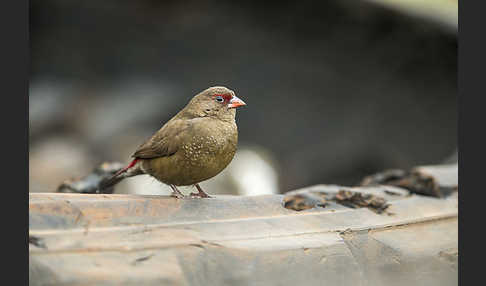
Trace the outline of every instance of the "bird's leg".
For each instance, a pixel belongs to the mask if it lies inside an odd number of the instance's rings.
[[[211,198],[211,196],[210,196],[202,190],[202,188],[198,185],[200,184],[197,184],[193,185],[197,188],[198,192],[199,193],[192,193],[189,195],[193,196],[197,196],[203,198]]]
[[[173,190],[170,196],[172,197],[179,198],[183,198],[184,196],[176,187],[176,186],[171,184],[170,186],[172,189]]]

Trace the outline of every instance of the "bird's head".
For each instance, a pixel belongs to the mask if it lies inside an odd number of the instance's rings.
[[[215,117],[224,120],[234,120],[236,112],[236,108],[246,105],[246,103],[237,97],[233,91],[225,87],[219,86],[211,87],[194,96],[185,108],[187,113],[197,117]]]

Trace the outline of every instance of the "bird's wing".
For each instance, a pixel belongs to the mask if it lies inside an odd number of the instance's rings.
[[[138,147],[138,148],[132,156],[132,157],[136,158],[147,159],[159,157],[164,157],[173,155],[179,149],[182,144],[183,138],[187,132],[191,125],[191,120],[184,120],[178,119],[171,121],[167,122],[162,128],[149,139],[144,143]]]

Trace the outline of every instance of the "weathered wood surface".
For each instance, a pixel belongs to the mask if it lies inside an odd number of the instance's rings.
[[[302,211],[296,211],[283,207],[284,195],[258,196],[253,197],[219,196],[209,199],[179,199],[163,196],[111,195],[30,193],[29,262],[29,280],[32,285],[297,285],[457,285],[457,241],[458,192],[441,199],[411,194],[406,190],[390,186],[347,188],[329,185],[319,185],[293,192],[287,195],[299,193],[316,194],[321,192],[334,193],[342,189],[371,194],[384,198],[389,204],[386,213],[378,214],[366,208],[352,209],[334,202]],[[457,181],[457,167],[439,175],[449,183]]]

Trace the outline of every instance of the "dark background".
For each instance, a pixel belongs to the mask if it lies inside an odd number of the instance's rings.
[[[30,191],[53,191],[62,179],[86,175],[95,165],[107,160],[127,162],[133,150],[187,103],[194,94],[212,85],[226,85],[249,105],[238,111],[240,149],[249,151],[239,157],[256,154],[276,172],[280,192],[319,183],[354,185],[365,175],[388,168],[407,168],[417,165],[441,163],[454,154],[457,146],[457,36],[455,32],[427,19],[411,16],[363,1],[322,1],[267,2],[251,1],[237,4],[217,1],[35,1],[30,1],[31,74],[29,100],[29,139]],[[253,178],[241,175],[257,169],[251,160],[239,160],[243,166],[233,170],[235,178]],[[140,192],[132,187],[119,192]]]

